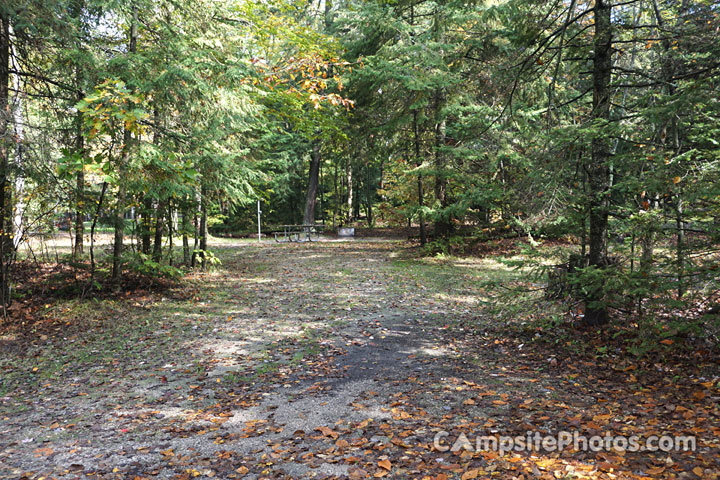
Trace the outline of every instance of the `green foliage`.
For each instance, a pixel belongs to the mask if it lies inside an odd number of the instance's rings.
[[[199,249],[193,250],[193,254],[196,255],[205,262],[208,267],[213,268],[218,266],[222,264],[221,259],[216,256],[212,251]]]
[[[137,136],[143,132],[140,122],[149,116],[142,107],[143,97],[131,92],[123,81],[116,79],[108,79],[96,87],[93,93],[79,102],[75,107],[84,114],[85,125],[89,131],[88,135],[89,139],[105,135],[116,136],[118,131],[129,131]]]
[[[565,278],[577,299],[666,327],[692,309],[691,324],[701,315],[690,306],[716,302],[720,205],[719,48],[714,27],[720,13],[713,2],[665,3],[657,12],[651,3],[629,2],[612,5],[613,49],[609,116],[600,118],[592,112],[593,11],[588,4],[512,0],[504,2],[365,1],[325,2],[326,11],[296,0],[234,2],[146,0],[131,3],[52,0],[5,7],[13,28],[13,72],[7,79],[14,93],[11,126],[18,140],[8,155],[8,184],[17,185],[11,208],[23,207],[28,230],[39,237],[55,231],[54,221],[86,227],[96,219],[99,233],[119,213],[128,215],[124,226],[139,248],[125,250],[129,267],[153,275],[176,275],[170,266],[169,232],[200,247],[194,254],[212,263],[203,226],[222,233],[255,230],[255,201],[261,199],[264,224],[301,223],[308,188],[311,151],[320,155],[317,219],[335,225],[364,220],[367,225],[400,226],[434,223],[434,235],[423,252],[446,255],[464,249],[464,232],[472,231],[478,241],[516,235],[530,239],[531,251],[546,238],[567,238],[577,245],[575,255],[587,254],[592,206],[608,203],[608,264],[577,268]],[[591,195],[592,148],[600,141],[612,150],[602,175],[609,188],[600,196]],[[524,251],[523,265],[546,273],[551,259]]]
[[[141,253],[139,253],[129,258],[127,265],[130,270],[141,274],[148,277],[179,278],[184,274],[183,270],[174,266],[153,261],[151,257]]]

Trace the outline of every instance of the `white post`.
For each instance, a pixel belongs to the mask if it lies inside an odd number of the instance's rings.
[[[260,207],[260,199],[258,199],[257,202],[257,217],[258,237],[258,241],[261,242],[261,212],[262,214]]]

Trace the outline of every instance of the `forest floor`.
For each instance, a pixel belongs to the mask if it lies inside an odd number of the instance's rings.
[[[216,271],[197,275],[175,287],[152,293],[129,293],[120,297],[61,301],[45,307],[29,328],[9,328],[0,334],[0,478],[186,479],[191,478],[426,478],[430,479],[523,478],[720,478],[720,427],[718,377],[653,361],[640,364],[627,359],[572,353],[567,344],[553,345],[531,336],[526,338],[487,310],[497,300],[492,286],[524,280],[525,272],[507,267],[501,255],[475,259],[423,259],[406,242],[365,240],[304,244],[255,244],[245,241],[224,241],[213,248],[224,263]],[[626,451],[613,445],[596,451],[583,451],[581,441],[562,450],[476,451],[476,436],[527,436],[537,433],[557,438],[563,431],[584,436],[639,435],[643,444],[651,435],[695,436],[695,451]],[[458,451],[444,451],[463,434],[470,442]]]

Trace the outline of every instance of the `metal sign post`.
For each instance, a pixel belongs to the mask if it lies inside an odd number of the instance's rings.
[[[258,241],[261,242],[261,214],[262,212],[260,206],[260,199],[258,199],[257,202],[257,217],[258,237]]]

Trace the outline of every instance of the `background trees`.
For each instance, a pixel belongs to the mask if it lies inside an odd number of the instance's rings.
[[[124,270],[172,273],[176,267],[207,262],[207,233],[253,232],[255,201],[261,198],[267,226],[288,223],[364,224],[371,226],[413,226],[430,253],[468,240],[502,236],[566,237],[577,243],[569,280],[585,303],[586,323],[604,324],[614,309],[646,313],[671,298],[681,310],[691,301],[711,301],[715,278],[720,193],[718,189],[718,9],[716,2],[644,0],[624,2],[572,0],[553,2],[510,0],[501,2],[426,0],[239,2],[140,0],[110,3],[94,0],[26,1],[0,6],[0,138],[3,235],[3,304],[10,302],[11,266],[20,241],[73,226],[73,260],[89,263],[95,279],[95,232],[110,227],[114,234],[112,263],[103,256],[97,267],[119,281]]]

